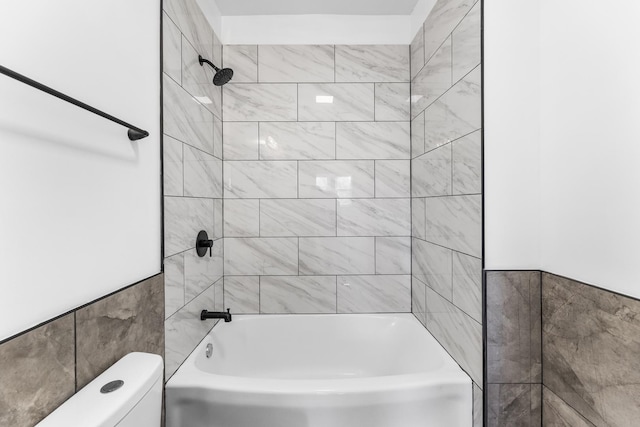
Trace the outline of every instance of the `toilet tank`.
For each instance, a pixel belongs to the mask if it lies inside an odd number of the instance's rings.
[[[39,427],[68,427],[72,426],[93,427],[159,427],[161,418],[162,387],[163,377],[163,360],[159,355],[135,352],[125,356],[69,399],[36,426]]]

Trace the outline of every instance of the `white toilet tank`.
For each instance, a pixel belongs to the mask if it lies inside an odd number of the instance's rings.
[[[37,425],[37,427],[68,427],[72,426],[93,427],[159,427],[161,419],[163,368],[163,360],[159,355],[135,352],[125,356],[73,396]]]

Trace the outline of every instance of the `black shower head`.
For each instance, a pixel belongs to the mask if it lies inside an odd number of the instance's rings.
[[[221,86],[227,83],[232,79],[233,75],[233,70],[229,68],[225,68],[221,69],[215,66],[213,63],[199,55],[198,59],[201,66],[203,66],[205,62],[212,67],[216,72],[213,78],[213,83],[217,86]]]

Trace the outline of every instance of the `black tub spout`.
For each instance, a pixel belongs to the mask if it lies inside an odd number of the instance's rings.
[[[202,310],[201,313],[200,318],[201,320],[212,319],[224,319],[225,322],[231,322],[232,320],[232,316],[228,307],[226,312],[214,312],[206,310]]]

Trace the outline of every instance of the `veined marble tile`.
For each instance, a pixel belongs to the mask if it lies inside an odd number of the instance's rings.
[[[216,31],[212,31],[213,33],[213,46],[212,63],[213,61],[215,65],[220,64],[224,65],[223,62],[223,47],[222,43],[219,38],[215,32]]]
[[[260,312],[260,276],[229,276],[224,278],[224,304],[231,309],[231,313],[236,314],[256,314]]]
[[[164,134],[163,143],[163,147],[164,171],[163,175],[164,181],[164,195],[173,196],[183,196],[183,144],[179,141]]]
[[[368,275],[366,276],[338,276],[337,293],[338,307],[338,313],[394,312],[411,312],[411,275]]]
[[[453,298],[452,302],[480,323],[482,323],[482,260],[463,254],[457,252],[453,252]]]
[[[162,5],[164,10],[187,38],[203,55],[210,57],[213,53],[213,41],[214,35],[211,27],[201,10],[196,0],[165,0]]]
[[[260,201],[256,199],[227,199],[224,203],[224,237],[260,237]]]
[[[411,298],[412,312],[421,323],[426,326],[426,286],[420,281],[412,277]]]
[[[303,121],[374,121],[374,83],[368,83],[338,84],[327,83],[323,84],[298,84],[298,120]]]
[[[313,82],[334,82],[334,45],[259,45],[259,53],[258,76],[260,82],[288,82],[292,83]]]
[[[224,238],[225,274],[230,275],[298,275],[298,238]]]
[[[326,275],[349,274],[375,274],[375,237],[306,237],[300,239],[300,275]]]
[[[405,199],[339,199],[337,205],[337,236],[411,236],[411,217],[410,198]]]
[[[376,237],[376,274],[411,274],[411,237]]]
[[[223,151],[224,160],[259,160],[258,135],[258,123],[254,122],[227,122],[223,124],[223,129],[224,153]]]
[[[375,83],[375,121],[409,121],[411,116],[410,111],[411,106],[410,99],[410,83]]]
[[[425,150],[431,150],[476,130],[481,128],[481,69],[478,67],[457,83],[446,93],[425,110]]]
[[[451,159],[451,146],[447,145],[426,153],[412,160],[411,173],[412,171],[412,197],[421,197],[450,195],[452,186],[451,181],[452,170]]]
[[[224,67],[233,69],[234,73],[233,77],[230,83],[246,82],[257,83],[258,65],[258,45],[223,45],[223,61]]]
[[[425,198],[411,198],[412,212],[412,236],[418,238],[425,240],[426,237],[426,202]]]
[[[223,239],[218,239],[214,241],[210,257],[208,251],[205,256],[199,257],[195,249],[191,249],[184,254],[185,268],[185,301],[189,302],[220,279],[223,275]]]
[[[224,278],[219,280],[213,285],[214,289],[215,302],[214,307],[214,311],[226,311],[227,308],[231,308],[224,304]]]
[[[201,66],[198,59],[199,54],[183,35],[182,42],[182,87],[199,102],[213,114],[220,114],[219,110],[221,95],[221,88],[212,84],[213,77],[216,72],[208,66]]]
[[[336,158],[341,159],[410,159],[410,122],[345,122],[336,124]]]
[[[542,424],[541,413],[541,384],[517,384],[488,384],[486,392],[487,396],[487,426],[547,426],[547,424]],[[549,426],[557,426],[553,424]]]
[[[260,236],[279,236],[283,237],[290,236],[336,236],[336,202],[332,199],[261,199],[260,204]]]
[[[162,13],[163,27],[163,72],[166,74],[179,84],[181,83],[181,31],[165,12]]]
[[[222,198],[222,160],[189,146],[184,146],[184,192],[185,196],[213,198]]]
[[[217,117],[214,114],[214,155],[220,159],[224,158],[223,157],[223,127],[222,120]]]
[[[484,406],[483,391],[478,385],[474,383],[473,386],[473,427],[484,427],[484,420],[483,416],[484,410]]]
[[[213,154],[214,147],[213,134],[213,115],[168,76],[164,75],[163,80],[164,99],[163,106],[164,116],[163,129],[164,133],[181,141],[201,149],[206,152]]]
[[[164,211],[165,233],[164,237],[165,247],[165,256],[167,257],[194,247],[197,234],[201,230],[210,230],[213,219],[213,200],[204,199],[164,197]]]
[[[228,84],[223,87],[224,99],[224,104],[223,108],[225,121],[296,121],[298,117],[297,85],[293,84]]]
[[[434,6],[423,25],[425,41],[424,45],[425,51],[424,53],[425,61],[428,61],[436,51],[445,38],[450,34],[471,8],[476,0],[439,0]]]
[[[306,160],[335,159],[335,151],[336,129],[335,123],[325,122],[262,122],[259,127],[260,159],[265,160]]]
[[[482,188],[481,171],[482,173],[481,152],[481,133],[479,130],[452,142],[452,155],[453,159],[452,163],[453,173],[453,194],[477,194],[481,192]]]
[[[564,427],[592,427],[595,425],[587,420],[574,409],[561,399],[554,393],[546,387],[543,387],[543,392],[542,396],[543,400],[543,426]]]
[[[216,199],[212,202],[214,202],[214,223],[213,234],[212,239],[221,238],[223,237],[223,203],[222,199]]]
[[[465,371],[469,374],[473,381],[479,384],[483,384],[483,358],[482,325],[474,320],[427,286],[426,291],[427,312],[426,316],[428,329],[440,343],[452,356]]]
[[[411,157],[414,158],[421,155],[425,152],[425,113],[421,113],[412,120],[411,125]]]
[[[412,107],[411,105],[412,117],[416,117],[421,112],[449,89],[452,85],[451,68],[451,40],[449,37],[413,80],[411,89]]]
[[[424,32],[422,26],[417,32],[410,46],[411,62],[411,79],[413,79],[423,67],[425,63],[424,52]]]
[[[453,72],[453,82],[457,81],[481,63],[481,9],[479,1],[469,12],[455,30],[452,35],[452,50],[453,56],[452,60]]]
[[[260,289],[261,313],[336,313],[336,276],[262,276],[260,280]]]
[[[408,45],[336,45],[335,52],[336,82],[410,82],[410,53]]]
[[[297,163],[293,161],[227,161],[224,167],[224,180],[225,198],[296,198],[298,194],[297,185]]]
[[[410,160],[375,160],[375,195],[377,198],[386,197],[410,197]]]
[[[362,161],[299,161],[299,197],[308,198],[341,198],[374,197],[374,161]]]
[[[172,315],[178,310],[184,306],[185,302],[184,266],[184,254],[181,253],[164,259],[164,273],[165,285],[164,289],[165,303],[165,319]]]
[[[476,257],[482,257],[482,228],[481,195],[471,195],[469,196],[460,196],[428,198],[426,202],[426,239],[430,241]]]
[[[412,275],[417,278],[449,301],[452,301],[452,250],[441,247],[419,239],[412,239]]]

